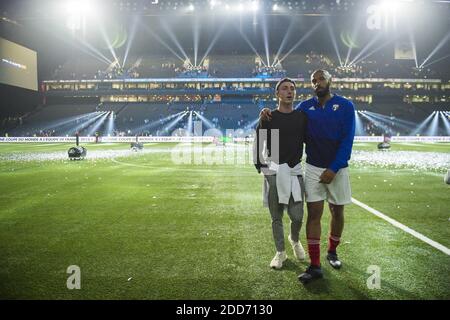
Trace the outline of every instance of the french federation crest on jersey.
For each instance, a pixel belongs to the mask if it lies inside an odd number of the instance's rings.
[[[339,105],[338,104],[334,104],[332,107],[334,112],[335,111],[339,108]]]

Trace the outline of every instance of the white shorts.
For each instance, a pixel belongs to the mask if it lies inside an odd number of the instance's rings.
[[[327,169],[316,167],[307,163],[306,162],[305,171],[305,182],[306,202],[314,202],[326,200],[332,204],[341,205],[351,204],[351,191],[348,167],[340,169],[333,180],[330,184],[319,183],[321,174]]]

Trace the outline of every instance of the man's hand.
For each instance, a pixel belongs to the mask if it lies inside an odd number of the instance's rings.
[[[336,174],[332,170],[328,169],[327,169],[321,174],[319,183],[321,183],[330,184],[333,180]]]
[[[261,120],[266,121],[270,121],[272,117],[271,112],[272,111],[268,108],[263,108],[261,111],[259,116]]]

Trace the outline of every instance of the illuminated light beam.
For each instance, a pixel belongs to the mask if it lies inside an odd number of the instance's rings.
[[[190,111],[189,114],[186,133],[187,136],[191,136],[192,135],[193,125],[193,121],[192,114],[193,116],[193,111]]]
[[[373,37],[365,47],[355,56],[351,62],[346,65],[350,66],[353,64],[355,64],[356,60],[357,60],[367,51],[381,38],[381,33],[379,33],[374,37]]]
[[[112,111],[109,117],[106,130],[106,135],[109,136],[113,135],[115,128],[115,116],[114,111]]]
[[[98,55],[99,57],[105,61],[105,63],[112,63],[111,59],[108,58],[102,53],[86,41],[78,38],[75,38],[75,39],[94,53]]]
[[[418,68],[418,61],[417,56],[416,45],[414,35],[411,29],[411,27],[409,24],[408,27],[409,38],[413,51],[414,59],[416,68]]]
[[[206,58],[209,53],[212,49],[215,44],[222,33],[224,29],[225,25],[226,24],[222,24],[218,32],[214,37],[207,49],[199,64],[201,66],[203,62]]]
[[[255,127],[259,122],[260,121],[259,116],[258,117],[244,127],[244,130],[254,129]]]
[[[287,30],[287,31],[283,37],[282,41],[278,50],[275,56],[274,60],[274,64],[276,64],[279,57],[286,44],[287,40],[292,32],[292,30],[294,26],[295,19],[291,18],[289,26]],[[277,4],[273,5],[276,6],[276,5]]]
[[[383,133],[389,133],[391,130],[387,125],[376,119],[371,116],[365,112],[361,112],[360,114],[372,123],[377,127],[382,129],[386,132]]]
[[[130,37],[128,37],[126,48],[123,61],[122,66],[126,66],[125,65],[127,59],[130,48],[135,36],[139,17],[137,16],[135,16],[132,23],[130,31]]]
[[[193,15],[194,22],[192,26],[193,30],[193,34],[194,54],[194,65],[197,66],[198,48],[199,44],[200,30],[200,25],[198,16]]]
[[[390,44],[398,38],[394,38],[388,41],[387,41],[370,52],[362,57],[359,57],[357,61],[355,56],[355,59],[348,65],[350,66],[358,63],[366,59],[383,48]]]
[[[323,19],[314,25],[306,34],[305,33],[302,37],[284,56],[279,60],[280,63],[288,56],[299,46],[316,31],[324,21]]]
[[[180,51],[185,58],[186,60],[190,60],[187,55],[185,51],[182,47],[177,38],[173,32],[170,28],[167,22],[168,21],[163,20],[162,19],[161,24],[168,35],[169,37]]]
[[[108,48],[112,55],[114,59],[114,61],[119,61],[114,50],[107,34],[102,24],[98,19],[97,22],[97,23],[101,32],[103,39],[107,45]]]
[[[362,121],[362,120],[359,114],[359,111],[355,111],[355,134],[358,136],[362,136],[366,135]]]
[[[440,117],[444,124],[447,136],[448,135],[450,135],[450,121],[447,114],[443,112],[440,112]]]
[[[432,112],[426,119],[422,121],[416,129],[412,131],[410,135],[414,136],[415,135],[420,134],[427,124],[432,118],[434,116],[435,112]]]
[[[450,38],[450,31],[438,44],[432,51],[428,56],[422,63],[419,67],[423,67],[430,58],[436,54],[436,52],[438,52]]]
[[[336,39],[333,32],[330,22],[327,16],[326,21],[327,28],[332,42],[335,52],[338,58],[340,66],[342,66],[343,65],[342,60],[340,55],[338,46],[337,45]]]
[[[155,33],[148,27],[143,23],[139,23],[141,28],[145,30],[145,31],[153,36],[158,42],[164,46],[180,60],[183,62],[186,60],[184,59],[173,49],[163,40]]]
[[[434,116],[430,125],[426,133],[426,135],[431,136],[436,136],[438,132],[439,122],[439,112],[435,111],[434,114]]]
[[[449,54],[445,56],[433,61],[426,64],[420,67],[423,68],[427,67],[433,64],[448,58],[449,56],[450,58],[450,54]]]
[[[75,122],[82,120],[83,121],[87,119],[96,115],[95,111],[90,113],[82,115],[78,115],[67,118],[57,120],[52,122],[48,124],[43,127],[43,130],[54,129],[58,128],[62,130],[62,127],[68,126]]]
[[[69,129],[64,132],[64,135],[73,134],[74,134],[83,130],[93,123],[98,119],[105,114],[107,113],[105,112],[96,112],[99,114],[97,114],[92,118],[76,126]]]
[[[163,131],[169,133],[169,129],[170,130],[176,126],[184,117],[188,112],[189,111],[185,111],[176,118],[173,120],[171,122],[161,129]]]
[[[173,114],[161,119],[158,119],[149,123],[143,125],[139,127],[132,130],[135,134],[138,134],[142,132],[143,131],[149,130],[149,129],[157,127],[159,125],[161,125],[172,119],[176,117],[186,111],[182,111],[175,114]]]
[[[269,32],[267,26],[267,20],[265,15],[261,15],[261,21],[262,21],[261,25],[263,36],[265,50],[266,54],[267,64],[268,66],[272,65],[270,63],[269,42]]]
[[[214,129],[215,127],[214,123],[213,123],[202,115],[201,115],[195,111],[194,112],[199,119],[206,125],[207,129]]]
[[[263,64],[267,67],[266,63],[264,61],[255,48],[245,34],[240,30],[239,29],[240,34],[250,47],[253,51],[260,59]]]
[[[105,112],[105,114],[99,119],[95,122],[93,126],[88,132],[88,136],[94,135],[97,130],[102,126],[107,117],[110,113],[111,112]]]
[[[352,39],[356,39],[359,33],[359,30],[362,28],[358,28],[358,25],[360,25],[360,19],[357,20],[359,21],[355,23],[354,28],[352,31],[351,37]],[[347,66],[349,61],[350,57],[353,47],[354,46],[350,46],[348,49],[346,59],[344,63],[344,66]]]
[[[396,119],[391,119],[390,117],[376,113],[370,112],[371,111],[366,111],[365,113],[393,127],[397,127],[399,129],[405,129],[410,131],[411,130],[415,128],[417,124],[415,123],[395,118]]]
[[[50,32],[54,37],[63,42],[95,58],[99,61],[103,62],[106,64],[112,63],[110,59],[109,59],[94,47],[91,45],[86,41],[76,37],[73,37],[74,40],[79,43],[83,46],[87,48],[87,49],[80,47],[75,45],[73,41],[69,41],[68,42],[67,37],[63,37],[61,36],[57,33],[52,30],[47,30],[47,32]],[[87,50],[89,49],[90,51]]]

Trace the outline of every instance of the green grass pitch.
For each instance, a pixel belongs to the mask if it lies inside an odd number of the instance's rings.
[[[0,299],[291,299],[296,300],[319,299],[450,299],[450,256],[436,249],[355,205],[346,206],[344,235],[338,251],[343,262],[343,268],[336,272],[324,261],[330,212],[326,209],[322,221],[322,260],[325,279],[303,286],[296,278],[307,266],[307,262],[295,261],[288,241],[288,215],[284,217],[286,245],[289,258],[283,269],[276,272],[268,267],[275,251],[271,233],[270,216],[261,199],[261,178],[252,165],[212,165],[174,164],[170,156],[171,144],[145,144],[145,149],[155,151],[130,156],[92,160],[89,155],[96,150],[127,150],[130,144],[87,145],[89,157],[83,161],[56,160],[42,161],[12,161],[4,157],[26,153],[30,155],[67,151],[71,144],[0,144],[0,205]],[[350,161],[350,169],[353,197],[445,246],[450,247],[450,186],[443,182],[444,170],[422,170],[371,165],[359,166]],[[450,144],[435,143],[431,144],[393,144],[393,150],[450,153]],[[75,264],[81,268],[81,290],[68,290],[66,268]],[[368,289],[368,268],[371,264],[380,267],[381,285],[380,289]],[[355,143],[354,149],[377,152],[374,143]],[[301,231],[301,240],[306,248],[304,225]]]

